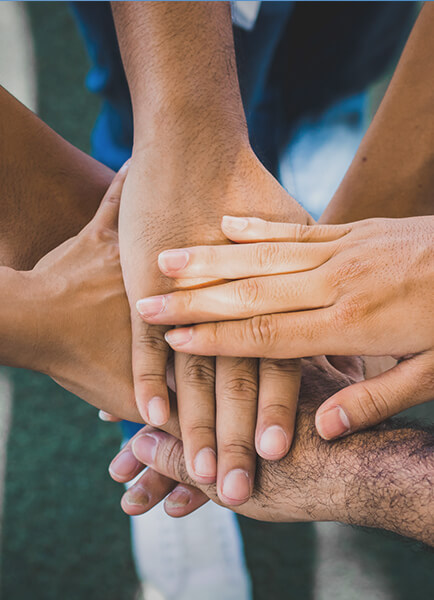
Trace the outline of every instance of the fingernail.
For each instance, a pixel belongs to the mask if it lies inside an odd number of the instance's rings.
[[[222,221],[222,226],[227,229],[230,229],[236,231],[241,231],[247,228],[249,222],[247,219],[243,218],[228,216],[223,216]]]
[[[182,328],[181,329],[177,329],[169,331],[165,334],[165,338],[167,342],[170,346],[180,346],[185,344],[190,341],[191,341],[192,337],[191,328]]]
[[[158,442],[158,440],[153,436],[149,434],[143,434],[133,440],[132,447],[133,452],[137,459],[144,463],[149,465],[153,463],[155,458]]]
[[[216,455],[215,451],[211,448],[207,447],[200,450],[196,455],[194,462],[194,469],[196,474],[201,477],[208,478],[215,478],[216,476],[217,463],[216,460]]]
[[[166,423],[169,417],[167,403],[163,398],[156,396],[151,399],[148,404],[148,412],[149,420],[150,424],[156,426],[160,426]]]
[[[235,469],[226,474],[224,479],[222,489],[222,493],[225,498],[230,501],[241,502],[246,500],[250,495],[250,482],[248,473],[241,469]]]
[[[341,406],[335,406],[317,415],[316,424],[318,432],[322,438],[329,440],[343,435],[350,432],[350,423],[348,418]]]
[[[259,447],[263,454],[271,457],[276,456],[281,456],[288,450],[288,438],[282,427],[275,425],[267,428],[262,434],[260,438]]]
[[[165,503],[166,507],[170,509],[177,508],[182,508],[186,506],[190,503],[191,499],[191,495],[190,491],[185,488],[181,487],[177,487],[166,499]]]
[[[125,450],[114,458],[109,467],[109,472],[114,475],[120,478],[126,477],[135,471],[137,464],[137,460],[133,453],[129,450]]]
[[[143,487],[138,485],[132,487],[124,494],[123,498],[127,504],[131,505],[140,506],[146,506],[149,502],[149,496]]]
[[[105,422],[111,422],[112,420],[110,413],[108,413],[102,410],[99,410],[98,415],[99,419]]]
[[[185,268],[189,261],[190,254],[185,250],[168,250],[161,253],[158,258],[158,263],[163,271],[176,271]]]
[[[136,304],[136,308],[141,315],[145,317],[150,317],[155,316],[160,313],[165,309],[166,303],[166,296],[155,296],[138,300]]]

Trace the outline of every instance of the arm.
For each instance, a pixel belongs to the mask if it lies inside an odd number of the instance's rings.
[[[295,442],[288,456],[277,462],[260,461],[254,495],[246,504],[235,509],[238,513],[257,519],[272,521],[332,521],[385,529],[434,545],[434,499],[433,494],[434,452],[434,435],[432,431],[417,425],[390,422],[376,428],[333,443],[326,442],[316,435],[314,421],[315,410],[325,397],[348,385],[349,379],[332,367],[325,358],[304,362],[303,376]],[[133,451],[140,465],[146,464],[162,474],[188,484],[192,483],[185,468],[182,443],[174,437],[164,433],[151,430],[139,432],[129,444],[128,449]],[[127,509],[128,494],[138,502],[136,491],[143,484],[139,481],[125,495],[123,506]],[[178,516],[179,506],[173,506],[170,495],[166,500],[166,511],[173,516]],[[111,467],[113,477],[119,481],[126,481],[129,477],[122,477],[115,459]],[[199,486],[211,499],[218,501],[213,486]],[[143,501],[141,513],[149,509]],[[143,489],[146,493],[150,488],[145,484]],[[183,502],[188,505],[188,493]]]
[[[309,217],[257,160],[250,146],[237,77],[229,6],[228,2],[113,2],[112,6],[121,50],[132,99],[134,119],[134,146],[131,165],[124,189],[120,210],[119,237],[122,270],[131,310],[132,330],[132,359],[136,398],[144,420],[157,426],[164,424],[169,414],[166,381],[166,363],[169,349],[163,338],[166,327],[145,324],[135,304],[145,296],[171,290],[174,284],[160,274],[156,263],[159,252],[174,245],[186,246],[196,243],[226,242],[216,226],[229,207],[234,211],[250,211],[259,215],[280,216],[303,223],[309,222]],[[263,361],[258,367],[256,360],[209,358],[175,354],[175,364],[180,421],[184,434],[189,472],[200,481],[212,481],[217,477],[222,498],[240,501],[250,494],[254,480],[255,448],[267,458],[279,458],[286,453],[291,442],[300,374],[292,362]],[[222,490],[229,472],[240,479],[227,494]],[[256,423],[258,369],[260,378],[259,401],[259,419]],[[220,426],[215,430],[216,406]],[[215,458],[217,445],[219,449],[217,470]],[[262,435],[273,426],[264,442]]]
[[[434,205],[434,88],[432,81],[434,66],[434,6],[432,2],[426,2],[413,29],[384,98],[372,122],[344,179],[321,219],[325,223],[343,223],[377,216],[402,217],[432,214]]]
[[[4,89],[0,87],[0,179],[2,183],[0,229],[0,264],[22,269],[29,269],[47,252],[80,231],[92,218],[113,176],[112,171],[71,145],[58,135]]]
[[[140,421],[132,391],[130,354],[127,350],[130,342],[130,326],[127,303],[120,269],[116,227],[122,182],[125,171],[115,177],[94,218],[77,236],[71,238],[45,255],[30,271],[16,271],[8,267],[0,267],[0,363],[47,373],[62,386],[88,402],[121,418]],[[111,318],[111,327],[107,328],[106,319]]]

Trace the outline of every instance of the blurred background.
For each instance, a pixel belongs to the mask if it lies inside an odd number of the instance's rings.
[[[131,556],[128,519],[118,507],[122,489],[109,478],[106,467],[119,447],[121,436],[117,427],[99,422],[95,409],[78,400],[46,377],[35,373],[3,368],[0,372],[0,597],[6,600],[130,600],[138,597],[139,586]],[[362,599],[424,600],[434,596],[434,563],[432,554],[394,536],[330,524],[306,527],[302,524],[274,525],[240,519],[247,562],[252,577],[255,599],[335,600]],[[84,82],[88,66],[87,57],[66,2],[0,2],[0,83],[33,110],[56,131],[83,150],[89,151],[89,136],[99,108],[99,100],[87,92]],[[433,421],[432,407],[418,408],[418,414]],[[377,98],[384,86],[380,84],[373,93]]]

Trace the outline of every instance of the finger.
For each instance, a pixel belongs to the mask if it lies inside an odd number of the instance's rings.
[[[182,441],[173,436],[159,430],[151,428],[145,428],[132,439],[131,449],[139,463],[148,465],[154,470],[171,479],[183,484],[187,484],[204,492],[207,496],[215,501],[219,502],[217,497],[215,484],[196,484],[189,475],[186,467]]]
[[[94,217],[89,225],[99,228],[105,228],[110,230],[117,231],[118,223],[120,201],[122,190],[128,171],[130,161],[128,159],[116,174],[113,179],[103,198],[99,207]]]
[[[288,452],[292,442],[294,432],[297,406],[301,376],[300,360],[281,360],[263,359],[260,361],[259,382],[258,415],[255,435],[257,452],[262,458],[270,460],[278,460],[284,457]]]
[[[144,468],[144,464],[137,460],[132,450],[132,444],[137,437],[153,428],[145,426],[127,442],[120,452],[114,457],[109,466],[109,475],[116,481],[122,483],[128,482],[135,478]],[[172,404],[171,409],[171,416],[168,422],[164,427],[165,431],[180,440],[180,431],[176,409]]]
[[[217,471],[215,425],[215,359],[211,357],[201,357],[183,354],[175,354],[175,362],[178,404],[178,410],[187,468],[190,475],[196,482],[209,483],[215,482]]]
[[[144,465],[136,457],[133,453],[131,444],[134,437],[129,443],[125,445],[123,449],[115,456],[109,466],[109,474],[114,480],[120,483],[125,483],[133,479],[144,469]]]
[[[296,223],[275,223],[257,218],[247,217],[243,217],[223,216],[221,227],[224,234],[231,240],[237,242],[281,241],[300,242],[323,242],[332,241],[340,238],[350,232],[353,226],[352,224],[332,225],[304,225]]]
[[[170,516],[179,517],[185,516],[193,512],[209,500],[207,496],[198,489],[185,484],[181,485],[172,479],[158,473],[151,468],[147,468],[143,475],[126,491],[121,500],[121,504],[122,508],[126,514],[134,516],[145,513],[159,503],[167,496],[164,506],[166,511]]]
[[[120,419],[109,413],[103,410],[99,410],[98,415],[98,416],[101,421],[108,422],[119,422],[123,419]]]
[[[164,503],[164,507],[167,514],[170,516],[178,518],[190,514],[209,501],[209,498],[200,490],[191,486],[179,484],[167,497]]]
[[[431,400],[434,396],[434,353],[428,352],[406,360],[389,370],[371,379],[354,384],[340,391],[325,402],[318,410],[316,416],[316,427],[320,436],[327,440],[336,438],[379,423],[392,416],[408,408]]]
[[[206,322],[205,321],[242,319],[262,314],[267,314],[306,310],[329,306],[334,300],[334,292],[329,285],[326,271],[319,269],[313,274],[309,272],[251,278],[194,290],[177,291],[171,294],[150,297],[142,300],[138,304],[143,319],[150,323],[164,323],[169,325]]]
[[[145,422],[155,426],[160,427],[168,421],[170,414],[166,376],[166,366],[169,352],[169,348],[164,339],[165,328],[149,325],[143,322],[139,315],[133,310],[132,319],[132,366],[135,396],[139,411]]]
[[[148,468],[144,473],[124,494],[121,500],[121,506],[124,512],[129,515],[134,516],[144,513],[163,500],[176,486],[177,482],[160,474],[153,470]]]
[[[322,243],[262,242],[237,245],[201,246],[176,250],[167,250],[161,253],[158,258],[159,269],[167,276],[178,278],[193,278],[236,279],[257,276],[299,272],[314,269],[327,261],[336,252],[336,242]]]
[[[276,358],[294,358],[327,354],[346,354],[350,355],[364,352],[363,348],[357,348],[357,341],[350,327],[344,328],[332,307],[296,313],[266,314],[243,320],[202,324],[168,331],[165,335],[166,340],[175,351],[192,353],[200,355],[261,357]]]
[[[247,501],[252,493],[254,481],[256,457],[254,442],[255,429],[257,412],[257,361],[245,359],[224,357],[217,359],[216,364],[217,447],[218,451],[217,482],[217,488],[220,499],[229,506],[240,505]]]

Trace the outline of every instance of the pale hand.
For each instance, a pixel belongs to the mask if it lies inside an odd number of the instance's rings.
[[[361,382],[342,391],[327,400],[318,411],[316,423],[320,435],[329,439],[375,424],[409,407],[432,399],[434,383],[434,216],[404,219],[375,219],[342,225],[321,225],[307,226],[269,222],[254,218],[223,218],[222,230],[237,246],[205,246],[168,251],[159,255],[161,272],[176,279],[202,277],[234,281],[192,291],[181,291],[148,300],[155,307],[158,301],[162,307],[158,314],[147,317],[148,322],[169,324],[206,323],[168,332],[165,337],[175,351],[203,354],[258,356],[274,358],[291,358],[323,354],[336,355],[392,355],[402,360],[397,366],[370,380]]]

